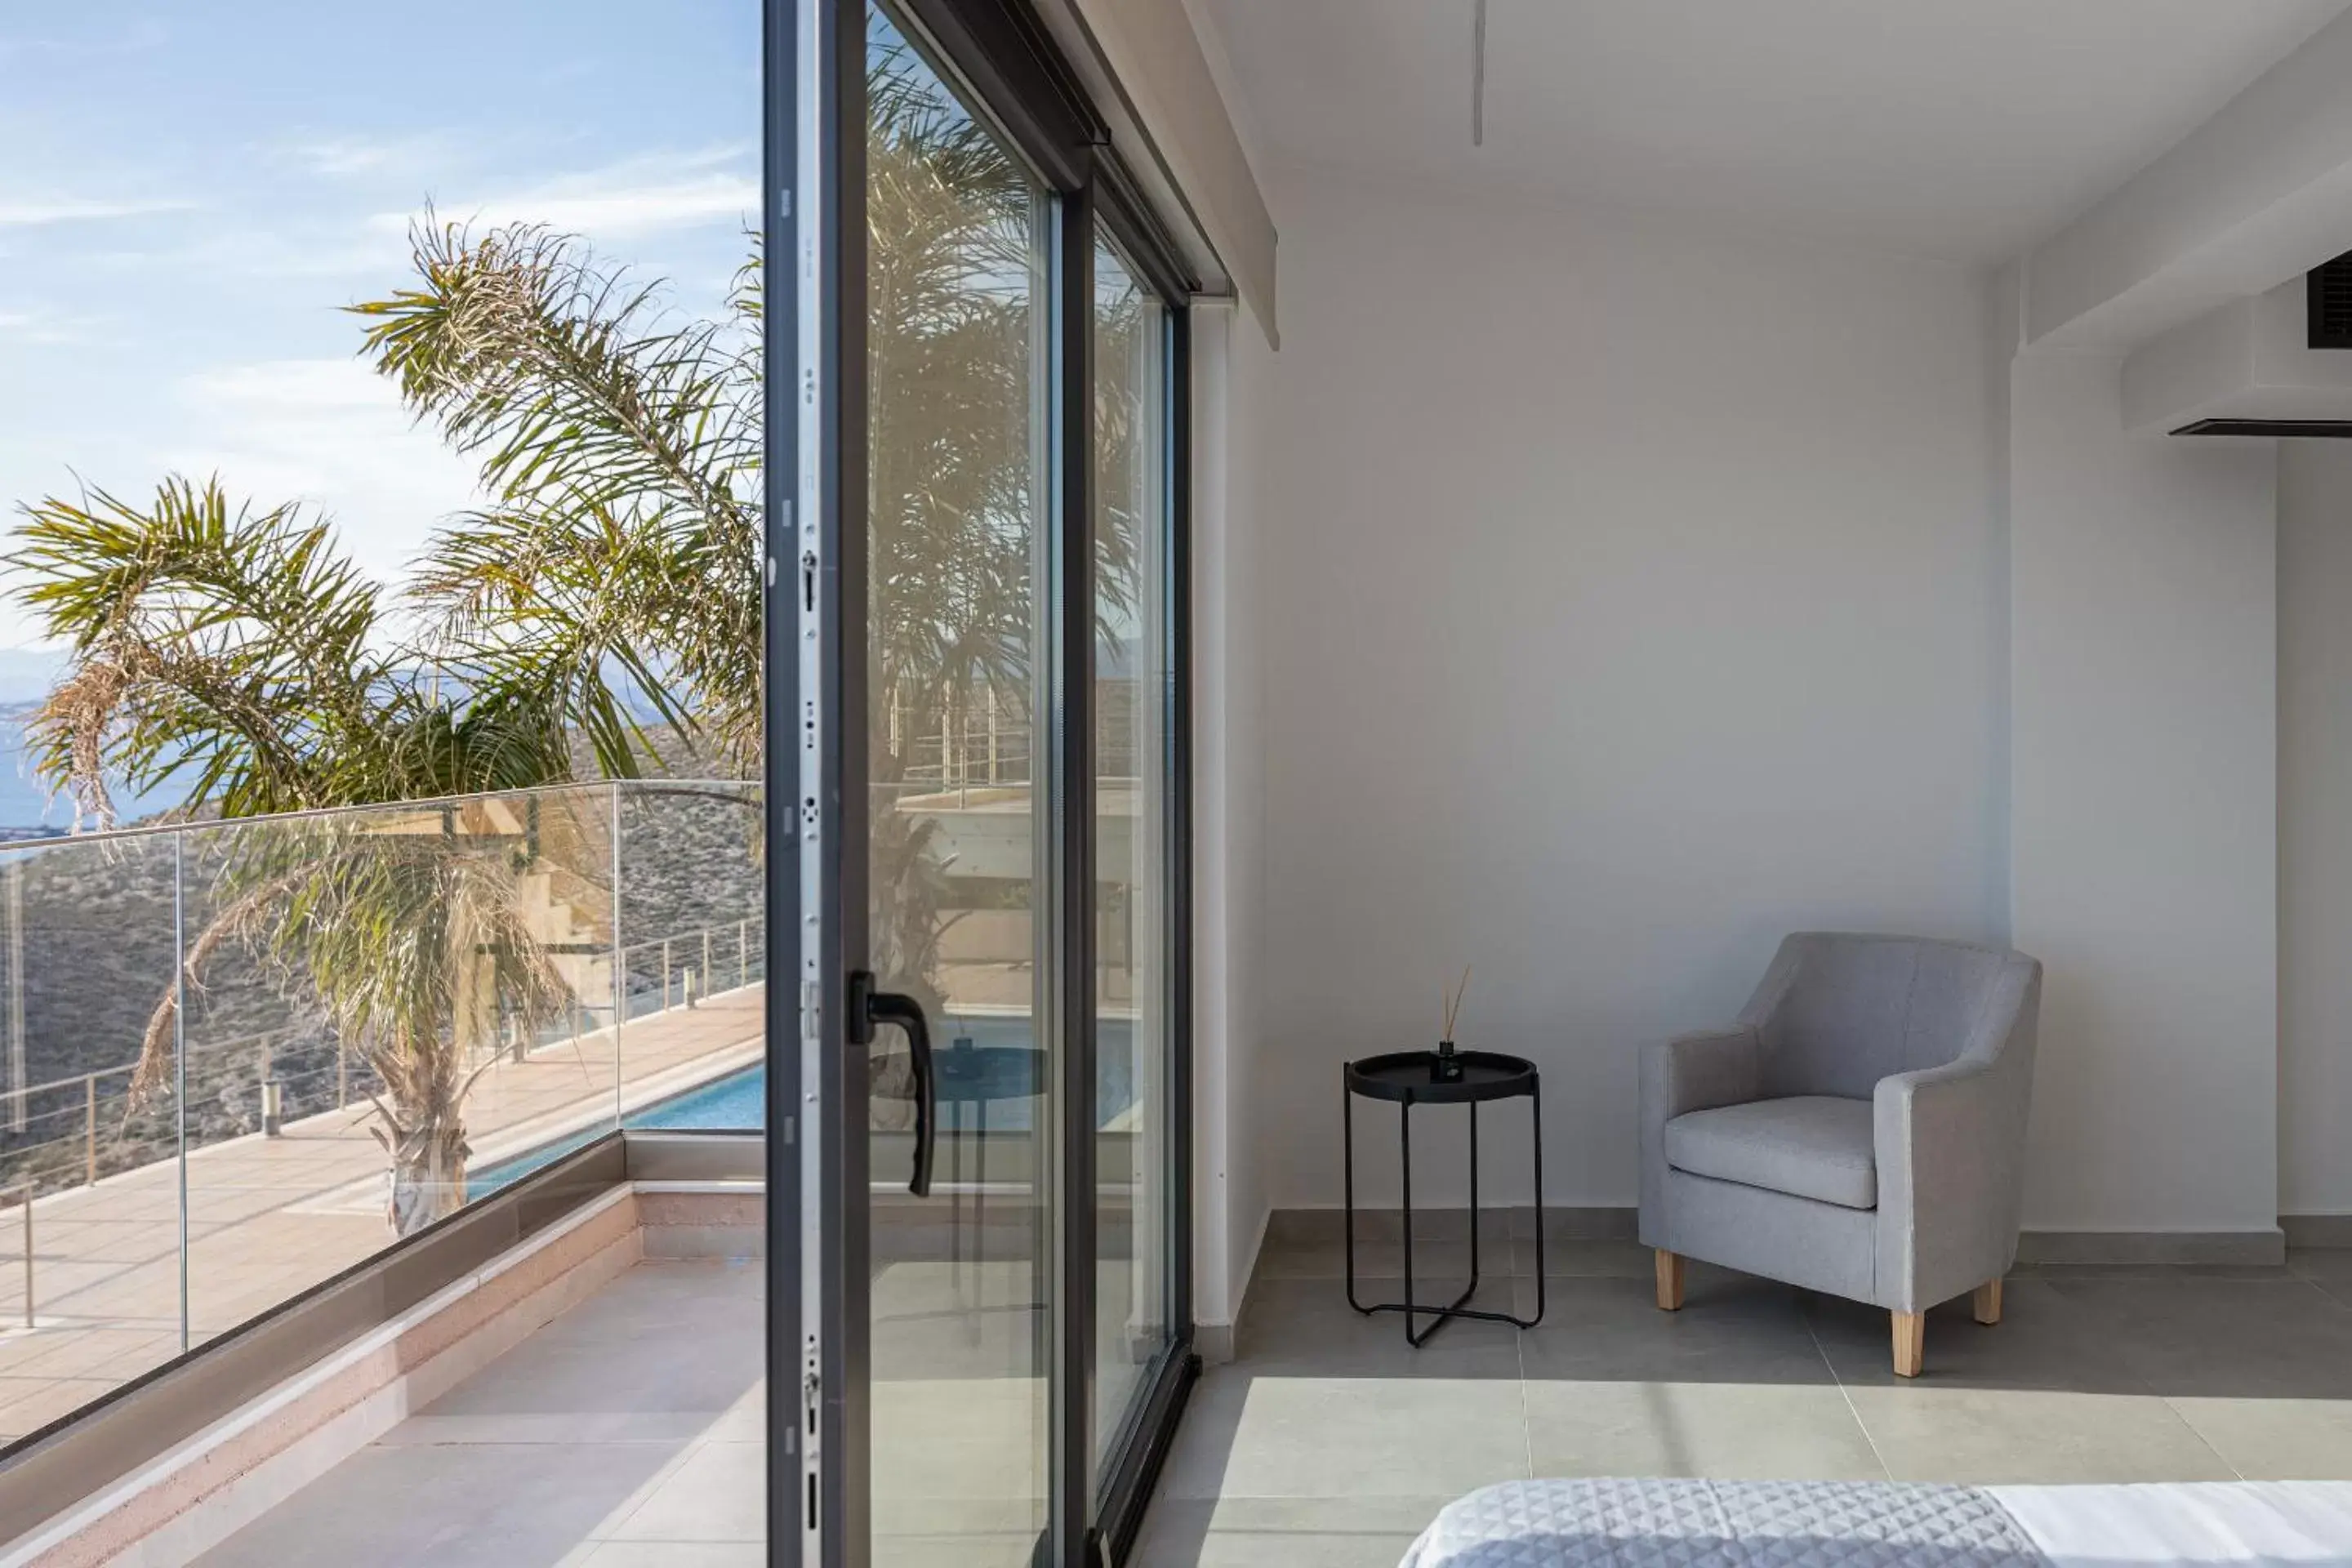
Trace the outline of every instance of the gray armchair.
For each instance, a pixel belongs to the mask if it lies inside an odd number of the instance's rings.
[[[1734,1026],[1646,1047],[1641,1062],[1641,1240],[1656,1250],[1658,1306],[1679,1310],[1686,1257],[1886,1308],[1893,1315],[1895,1372],[1915,1377],[1921,1371],[1926,1309],[1972,1289],[1978,1322],[1999,1321],[2001,1279],[2015,1258],[2041,976],[2039,962],[2013,952],[1946,942],[1831,933],[1790,935]]]

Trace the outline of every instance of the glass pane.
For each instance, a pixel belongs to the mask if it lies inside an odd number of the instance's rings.
[[[1166,311],[1112,244],[1098,235],[1095,246],[1096,451],[1094,479],[1097,976],[1097,1463],[1120,1436],[1171,1332],[1169,1301],[1168,1022],[1166,808],[1171,647],[1167,618]]]
[[[178,1116],[168,1016],[154,1028],[174,968],[173,841],[166,835],[10,849],[0,856],[0,1441],[12,1441],[181,1353],[182,1330],[177,1185]],[[205,1098],[218,1064],[207,1059],[191,1066],[191,1098]]]
[[[620,798],[619,920],[629,1019],[622,1034],[622,1118],[626,1127],[756,1130],[764,1122],[762,864],[759,841],[760,792],[751,784],[714,781],[650,784],[624,789]]]
[[[1047,1502],[1045,1095],[1053,1078],[1039,1003],[1053,977],[1035,910],[1046,906],[1035,781],[1046,775],[1034,689],[1040,675],[1046,417],[1048,195],[877,11],[869,21],[870,546],[867,621],[870,959],[881,986],[919,999],[937,1048],[939,1136],[931,1198],[909,1196],[914,1082],[902,1036],[886,1029],[870,1059],[873,1562],[1026,1566],[1045,1527]]]
[[[297,817],[234,819],[184,833],[189,981],[184,1027],[189,1066],[188,1288],[192,1341],[214,1338],[613,1127],[613,1050],[593,1005],[608,989],[610,789],[586,786]]]

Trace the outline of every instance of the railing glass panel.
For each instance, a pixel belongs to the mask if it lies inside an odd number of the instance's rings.
[[[141,829],[0,847],[0,1443],[13,1442],[174,1356],[247,1321],[617,1125],[758,1128],[764,969],[757,790],[730,783],[595,784],[407,805]]]

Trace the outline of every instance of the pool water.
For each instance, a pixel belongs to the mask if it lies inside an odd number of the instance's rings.
[[[765,1066],[758,1063],[628,1114],[624,1124],[630,1128],[756,1131],[764,1128]],[[1098,1026],[1097,1125],[1106,1125],[1133,1102],[1132,1026],[1124,1020],[1102,1020]],[[468,1199],[483,1197],[536,1171],[601,1136],[605,1130],[598,1125],[469,1173]],[[936,1048],[946,1051],[965,1041],[976,1047],[1028,1045],[1034,1037],[1027,1018],[953,1021]],[[1014,1099],[989,1106],[988,1127],[1008,1132],[1026,1130],[1031,1124],[1031,1101]]]

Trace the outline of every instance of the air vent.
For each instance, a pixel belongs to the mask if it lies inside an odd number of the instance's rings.
[[[2352,350],[2352,253],[2346,253],[2307,274],[2307,347],[2313,350]]]
[[[2200,420],[2171,430],[2171,436],[2221,436],[2313,438],[2352,438],[2352,420],[2305,420],[2215,417]]]

